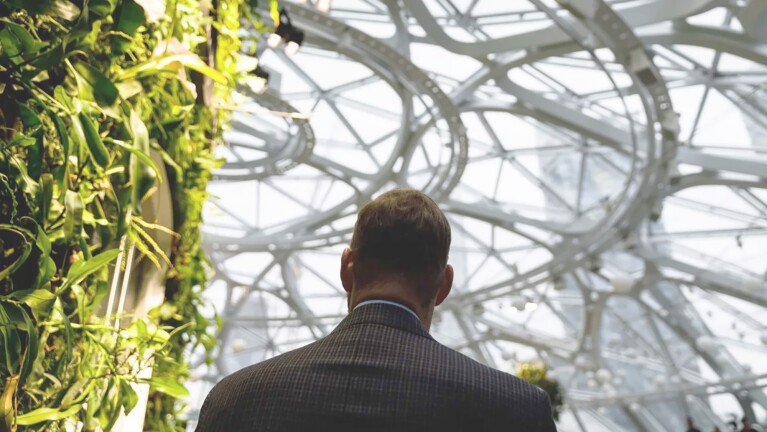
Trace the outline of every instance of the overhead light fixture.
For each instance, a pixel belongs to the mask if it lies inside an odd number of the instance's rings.
[[[634,279],[630,274],[618,270],[614,270],[610,280],[613,291],[618,294],[627,295],[631,293],[634,287],[636,281]]]
[[[271,48],[277,48],[282,42],[283,39],[276,31],[270,35],[267,39],[267,45]]]
[[[328,13],[331,7],[331,4],[332,0],[317,0],[315,5],[318,10],[325,13]]]
[[[605,384],[609,383],[612,379],[612,375],[611,371],[605,368],[599,368],[601,369],[597,370],[595,375],[597,380],[603,384]]]
[[[232,343],[232,351],[235,353],[239,353],[245,350],[247,346],[246,347],[246,343],[243,339],[237,338],[239,339],[235,339]]]
[[[285,45],[285,53],[290,56],[295,55],[300,49],[304,40],[304,32],[292,25],[290,17],[286,9],[282,8],[279,12],[279,22],[277,22],[274,32],[267,38],[267,45],[274,50],[284,43]]]
[[[254,79],[249,80],[249,85],[252,91],[257,94],[263,94],[266,90],[268,86],[268,82],[270,74],[265,70],[259,66],[250,72]]]
[[[302,45],[304,38],[304,32],[300,30],[293,28],[291,32],[288,34],[286,47],[285,48],[285,53],[290,56],[294,55],[298,52]]]
[[[275,28],[272,34],[267,39],[267,45],[271,48],[278,48],[287,38],[293,28],[286,10],[283,7],[279,12],[279,20],[275,24]]]

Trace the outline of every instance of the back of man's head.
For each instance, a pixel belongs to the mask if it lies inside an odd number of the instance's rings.
[[[351,244],[351,248],[355,263],[354,270],[355,283],[362,285],[389,280],[395,280],[408,283],[420,290],[421,298],[425,301],[434,295],[435,286],[446,267],[451,239],[450,226],[445,216],[433,200],[421,192],[409,189],[396,189],[383,194],[363,207],[358,215]]]

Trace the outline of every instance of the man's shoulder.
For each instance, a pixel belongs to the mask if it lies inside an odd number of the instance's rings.
[[[458,371],[457,374],[468,378],[469,384],[475,384],[478,390],[491,392],[494,397],[505,396],[511,397],[518,396],[528,396],[537,400],[546,394],[539,388],[511,374],[489,366],[478,361],[458,351],[452,349],[443,345],[445,351]]]
[[[551,409],[548,395],[541,389],[515,376],[484,364],[464,354],[442,345],[445,361],[441,366],[448,369],[436,373],[451,382],[448,389],[452,394],[460,394],[466,410],[474,412],[482,418],[492,418],[491,423],[515,422],[520,425],[526,425],[530,430],[551,431],[555,430],[551,418]]]
[[[303,347],[286,352],[243,368],[232,373],[220,381],[219,385],[227,386],[232,384],[241,385],[245,382],[272,378],[279,379],[279,375],[286,369],[294,369],[302,364],[303,353],[310,349],[313,344],[310,344]]]
[[[206,399],[203,409],[207,408],[217,411],[231,411],[237,404],[253,400],[264,396],[262,389],[269,388],[271,392],[278,391],[282,384],[288,384],[285,378],[290,370],[294,371],[300,366],[301,361],[297,359],[305,349],[309,348],[311,344],[304,347],[284,353],[238,370],[226,376],[213,386]]]

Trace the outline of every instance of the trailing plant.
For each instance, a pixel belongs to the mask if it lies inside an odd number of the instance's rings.
[[[560,383],[556,380],[548,377],[548,370],[545,364],[541,362],[523,362],[516,365],[516,374],[519,378],[528,382],[544,390],[548,394],[551,404],[553,420],[558,420],[564,403],[562,390]]]
[[[147,430],[183,430],[177,399],[187,395],[182,382],[188,375],[187,353],[201,345],[209,352],[217,343],[208,333],[211,322],[200,314],[200,292],[210,272],[198,238],[202,206],[211,169],[216,165],[212,152],[227,118],[201,96],[204,81],[216,82],[215,97],[226,102],[236,75],[238,11],[255,6],[244,0],[222,0],[206,6],[213,12],[206,15],[197,0],[0,0],[0,237],[0,432],[16,430],[62,430],[68,424],[82,423],[84,430],[109,430],[123,412],[131,411],[138,399],[131,383],[147,382],[151,388]],[[134,244],[144,259],[170,265],[164,303],[123,329],[98,310],[110,288],[110,274],[126,270],[113,267],[125,244]],[[141,216],[141,205],[162,183],[161,171],[150,156],[152,149],[162,155],[173,200],[173,233]],[[218,55],[214,66],[201,59],[213,27],[216,39],[231,53]],[[160,235],[173,235],[171,254],[165,254],[153,239]],[[140,378],[139,371],[152,366],[152,379]]]
[[[208,196],[206,189],[211,176],[211,170],[221,162],[213,159],[213,149],[220,140],[223,129],[228,126],[231,87],[219,85],[213,88],[213,104],[198,104],[190,121],[186,126],[177,128],[177,133],[169,136],[165,162],[172,167],[169,175],[173,189],[184,193],[173,193],[174,228],[179,234],[174,245],[172,259],[175,269],[170,272],[166,290],[166,303],[150,312],[151,316],[168,327],[185,329],[171,336],[169,354],[156,359],[154,374],[169,380],[188,379],[190,371],[188,359],[199,346],[206,352],[206,363],[211,364],[213,360],[210,354],[218,343],[211,328],[221,325],[217,315],[214,322],[202,315],[200,294],[212,272],[201,245],[199,228],[202,222],[202,207]],[[265,27],[256,8],[257,0],[213,0],[209,6],[212,13],[207,17],[199,15],[196,9],[179,9],[177,20],[180,34],[191,34],[197,29],[210,26],[209,34],[215,65],[231,82],[240,82],[248,76],[247,63],[240,62],[242,24],[252,30],[251,45],[254,49],[257,36]],[[186,407],[176,397],[170,398],[160,390],[153,390],[150,394],[146,423],[149,430],[184,430],[183,412]],[[277,0],[270,0],[271,10],[277,11]]]

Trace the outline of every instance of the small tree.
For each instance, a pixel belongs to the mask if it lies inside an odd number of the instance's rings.
[[[540,388],[546,392],[550,398],[553,418],[558,421],[563,404],[563,395],[559,382],[547,376],[548,369],[544,363],[537,361],[533,362],[523,362],[516,365],[516,373],[518,377]]]

